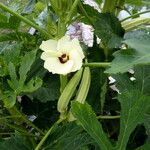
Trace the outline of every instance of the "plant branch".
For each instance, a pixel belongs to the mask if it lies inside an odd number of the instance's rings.
[[[121,20],[121,22],[125,21],[131,18],[133,18],[139,15],[144,14],[150,12],[150,9],[145,11],[137,13],[136,13],[132,15],[130,15],[130,16],[125,18]]]
[[[116,116],[97,116],[97,119],[119,119],[120,117],[120,115]]]
[[[4,120],[0,120],[1,123],[17,131],[21,132],[22,135],[22,133],[27,135],[30,136],[36,136],[34,134],[30,133],[29,133],[24,129],[17,126],[13,125],[9,123]]]
[[[39,150],[46,140],[50,134],[53,129],[63,121],[64,120],[60,119],[58,121],[54,123],[54,124],[48,131],[44,136],[35,149],[35,150]]]
[[[60,89],[60,93],[62,93],[64,89],[68,82],[68,76],[66,75],[60,75],[60,86],[61,84]]]
[[[70,21],[74,12],[74,11],[76,8],[80,0],[75,0],[71,8],[70,12],[69,12],[67,17],[66,20],[66,24]]]
[[[113,13],[116,7],[116,1],[118,0],[105,0],[102,12],[104,13],[108,12],[112,13],[111,12]]]
[[[117,17],[119,13],[122,9],[121,9],[124,5],[125,4],[125,0],[118,0],[116,5],[117,7],[116,6],[116,10],[115,13]]]
[[[0,2],[0,8],[4,10],[5,11],[6,11],[15,16],[19,19],[32,27],[33,27],[37,30],[43,35],[48,38],[53,38],[53,36],[47,33],[48,32],[42,29],[37,25],[33,23],[33,22],[22,16],[16,12],[12,11],[11,9]]]
[[[91,67],[93,67],[100,68],[98,67],[103,68],[109,67],[110,63],[111,62],[96,62],[92,63],[84,63],[83,66],[86,67],[86,66]]]

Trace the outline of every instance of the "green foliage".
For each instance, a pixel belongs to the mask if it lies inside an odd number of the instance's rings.
[[[134,1],[130,0],[126,0],[127,3],[133,5],[137,5],[138,6],[142,4],[142,0],[138,0]]]
[[[150,3],[148,0],[138,0],[134,1],[128,0],[118,0],[114,1],[110,0],[94,0],[98,5],[101,11],[101,14],[93,7],[85,4],[79,0],[6,0],[8,1],[1,0],[0,5],[0,149],[5,150],[41,150],[134,150],[148,150],[150,146],[150,81],[150,34],[150,30],[148,26],[149,22],[149,17],[143,19],[140,15],[132,16],[134,14],[140,12],[143,7],[147,10]],[[85,55],[82,68],[78,72],[70,73],[63,77],[56,74],[52,74],[45,69],[43,60],[41,60],[41,52],[39,49],[41,42],[51,39],[58,39],[65,34],[68,29],[66,28],[74,22],[82,22],[93,27],[94,37],[93,47],[84,46],[85,41],[92,41],[91,33],[85,29],[82,32],[83,26],[77,26],[77,30],[71,29],[71,37],[77,36],[81,40],[80,43]],[[120,21],[118,15],[121,10],[127,11],[130,16]],[[109,83],[108,77],[111,76],[116,80],[115,83]],[[119,90],[119,94],[111,88],[114,86]],[[133,74],[127,72],[131,69],[135,70]],[[100,45],[97,42],[97,37],[101,39]],[[136,79],[131,82],[131,77]],[[107,64],[110,64],[106,70]],[[69,57],[70,62],[73,60]]]
[[[95,0],[95,2],[96,2],[100,5],[102,2],[102,0]]]
[[[148,140],[146,144],[143,145],[145,146],[142,146],[136,149],[137,150],[148,150],[150,146],[150,140]]]
[[[111,74],[127,72],[130,69],[137,65],[141,65],[148,64],[150,63],[149,48],[150,35],[149,34],[145,34],[145,35],[133,38],[126,39],[124,42],[126,44],[127,44],[130,49],[126,49],[115,52],[114,55],[115,59],[113,60],[111,64],[111,68],[107,69],[106,72],[107,73],[113,73]]]
[[[137,125],[138,124],[143,122],[143,119],[145,111],[147,107],[148,101],[150,97],[143,95],[140,91],[136,90],[130,89],[130,92],[125,92],[118,96],[118,100],[120,101],[121,105],[121,122],[120,133],[116,148],[116,150],[125,150],[126,148],[127,143],[130,135],[133,130],[134,130]]]
[[[119,21],[113,14],[107,13],[100,13],[97,17],[95,23],[94,22],[95,33],[102,41],[105,46],[110,48],[114,48],[119,46],[121,42],[122,38],[124,35],[124,30],[121,26],[120,22]]]
[[[88,144],[93,143],[93,140],[89,137],[87,133],[83,132],[83,129],[79,126],[77,126],[73,123],[68,124],[70,125],[66,125],[62,127],[57,127],[55,130],[52,134],[50,138],[48,138],[48,146],[44,149],[48,150],[50,149],[57,150],[61,149],[64,150],[68,150],[68,149],[72,150],[77,149],[75,150],[80,150],[83,146]]]
[[[32,145],[29,145],[27,141],[24,140],[26,139],[20,136],[15,136],[17,137],[13,136],[8,140],[1,140],[0,143],[0,149],[4,150],[8,150],[8,148],[9,146],[9,150],[21,150],[19,149],[26,150],[30,150],[34,148],[29,147]]]
[[[31,96],[33,96],[33,98],[36,98],[41,102],[45,103],[49,101],[54,101],[58,99],[60,95],[60,91],[59,86],[60,88],[59,77],[57,75],[53,76],[55,75],[48,74],[48,76],[46,76],[43,80],[43,81],[47,81],[43,83],[42,87],[41,87],[33,93],[32,94]]]
[[[101,125],[98,121],[95,114],[92,110],[90,106],[90,104],[89,106],[86,102],[86,104],[82,104],[78,102],[74,102],[73,104],[72,102],[72,107],[71,111],[73,114],[78,120],[82,126],[90,135],[98,144],[101,149],[106,150],[112,149],[112,146],[109,140],[108,139],[108,138],[104,132]],[[99,136],[100,135],[102,136]]]
[[[0,42],[9,41],[24,41],[25,42],[26,41],[30,43],[30,42],[34,42],[35,41],[35,37],[31,36],[29,33],[21,32],[10,32],[12,33],[7,33],[0,35]]]
[[[17,96],[23,92],[32,92],[38,89],[42,84],[42,80],[40,78],[32,79],[26,83],[27,74],[29,71],[35,59],[36,53],[36,51],[32,51],[28,53],[22,58],[19,69],[19,76],[17,75],[15,65],[11,62],[9,62],[8,67],[8,71],[11,79],[7,80],[8,84],[10,87],[14,92],[11,97],[11,93],[13,92],[4,92],[4,97],[3,101],[5,105],[5,107],[11,107],[15,104],[16,98]],[[5,94],[6,93],[8,94]]]
[[[20,20],[16,17],[14,16],[10,16],[9,18],[6,16],[1,17],[4,19],[2,20],[0,20],[0,28],[3,29],[17,29],[18,28],[20,24]]]
[[[147,120],[144,120],[146,111],[147,111],[149,104],[149,99],[150,99],[148,90],[150,85],[147,81],[150,79],[150,76],[146,73],[148,73],[150,69],[149,66],[145,66],[143,67],[136,67],[135,69],[135,73],[134,75],[136,79],[137,80],[133,81],[130,80],[128,75],[127,74],[121,75],[116,75],[114,76],[117,81],[117,86],[119,89],[121,93],[118,97],[118,99],[121,104],[121,120],[120,133],[116,148],[116,150],[121,150],[125,149],[130,135],[133,130],[135,129],[138,124],[141,124]]]

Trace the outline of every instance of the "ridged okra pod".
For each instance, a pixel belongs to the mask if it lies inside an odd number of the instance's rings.
[[[89,67],[85,67],[85,69],[84,69],[82,78],[79,89],[76,96],[75,100],[81,103],[84,103],[88,94],[89,88],[90,88],[91,78],[90,68]],[[75,118],[71,112],[69,112],[68,119],[69,123],[70,121],[74,121],[75,119]]]
[[[75,74],[68,83],[64,89],[58,101],[57,108],[57,110],[61,113],[65,113],[67,110],[68,105],[70,100],[76,89],[80,81],[82,74],[82,70],[83,70],[82,68],[77,72]]]
[[[89,67],[85,67],[82,78],[81,82],[77,95],[75,99],[76,100],[81,103],[84,103],[86,99],[89,89],[91,81],[91,77],[90,68]]]

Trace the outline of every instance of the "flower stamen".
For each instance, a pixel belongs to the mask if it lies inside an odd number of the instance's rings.
[[[64,64],[65,63],[69,60],[69,56],[66,54],[62,54],[60,58],[59,56],[58,58],[60,62],[60,63]]]

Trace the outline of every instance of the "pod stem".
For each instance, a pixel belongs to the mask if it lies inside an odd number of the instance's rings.
[[[35,150],[39,150],[46,140],[54,128],[58,125],[64,120],[62,119],[58,119],[58,121],[57,121],[53,124],[54,125],[50,127],[50,128],[41,140],[35,149]]]
[[[84,63],[83,66],[85,67],[89,66],[87,67],[91,67],[100,68],[98,67],[102,68],[105,68],[110,66],[110,62],[95,62],[93,63]]]

